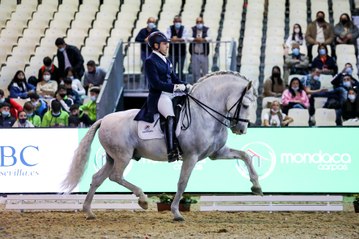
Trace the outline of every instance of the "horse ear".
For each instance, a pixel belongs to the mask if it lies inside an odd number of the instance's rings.
[[[252,86],[252,81],[250,81],[247,86],[246,88],[247,92]]]

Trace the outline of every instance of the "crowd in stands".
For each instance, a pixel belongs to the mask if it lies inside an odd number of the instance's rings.
[[[87,61],[87,71],[85,71],[83,58],[78,48],[74,46],[66,44],[63,38],[59,38],[54,42],[58,49],[57,54],[57,58],[59,63],[58,67],[54,65],[50,57],[43,58],[43,65],[39,67],[38,76],[31,76],[27,79],[24,72],[20,70],[16,72],[7,89],[9,95],[5,95],[5,89],[0,89],[0,128],[21,127],[19,128],[38,127],[90,127],[96,120],[96,101],[105,78],[106,74],[105,70],[97,66],[93,60]]]
[[[308,24],[306,32],[302,32],[302,28],[299,23],[294,25],[288,38],[284,43],[284,59],[283,74],[282,76],[280,66],[273,66],[271,76],[263,83],[263,97],[278,97],[270,104],[267,112],[262,115],[262,125],[267,126],[286,126],[293,121],[288,115],[289,110],[295,108],[309,111],[308,125],[311,126],[315,125],[315,99],[319,97],[326,97],[326,101],[322,108],[334,109],[336,113],[336,124],[340,126],[345,120],[359,120],[359,100],[357,96],[359,83],[356,79],[358,76],[353,74],[354,70],[353,65],[355,66],[358,62],[348,62],[343,66],[337,65],[336,47],[341,44],[352,45],[355,49],[356,60],[358,56],[357,47],[357,39],[359,35],[359,29],[352,21],[348,14],[345,13],[341,15],[338,23],[334,26],[325,21],[325,13],[319,10],[316,15],[316,19]],[[330,79],[331,87],[323,86],[321,78]],[[316,54],[312,53],[315,45],[317,47]],[[339,73],[338,68],[343,68]]]

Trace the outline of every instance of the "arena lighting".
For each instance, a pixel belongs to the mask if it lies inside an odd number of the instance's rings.
[[[245,151],[251,156],[254,166],[258,173],[260,182],[264,193],[351,193],[359,191],[359,173],[359,152],[356,148],[356,136],[359,132],[359,128],[352,127],[312,128],[262,128],[249,128],[247,134],[240,136],[229,133],[228,146]],[[88,129],[2,129],[0,141],[0,193],[19,193],[24,192],[31,193],[60,192],[60,184],[65,177],[72,159],[73,152]],[[245,166],[241,160],[214,160],[206,159],[197,163],[189,182],[186,192],[243,193],[250,193],[250,184]],[[180,171],[181,161],[171,164],[143,159],[139,161],[132,161],[125,172],[126,179],[142,188],[146,193],[165,192],[175,192]],[[87,192],[93,175],[104,163],[104,152],[96,136],[92,145],[90,157],[87,168],[80,183],[74,191],[79,192]],[[99,188],[97,192],[128,192],[128,190],[107,179],[104,184]],[[49,140],[49,136],[57,141]]]

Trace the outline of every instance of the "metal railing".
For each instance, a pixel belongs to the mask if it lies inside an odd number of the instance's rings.
[[[116,111],[118,104],[121,104],[121,99],[123,102],[123,90],[124,86],[123,79],[124,79],[123,72],[123,43],[119,42],[115,51],[112,61],[108,70],[98,98],[96,102],[97,119],[101,119],[108,114]]]
[[[124,56],[124,84],[125,92],[147,93],[148,89],[146,80],[144,74],[143,63],[141,59],[141,44],[145,43],[131,42],[123,42]],[[209,41],[208,68],[208,73],[221,70],[230,70],[235,71],[237,66],[236,51],[237,46],[235,41]],[[195,62],[191,62],[191,55],[189,52],[189,45],[195,43],[185,43],[173,43],[172,52],[169,50],[169,58],[173,64],[177,59],[178,64],[175,70],[180,79],[189,83],[193,83],[198,79],[193,79],[193,69],[196,67]],[[182,44],[185,45],[185,54],[179,54],[176,60],[173,56],[174,50],[178,44]],[[183,68],[183,74],[178,74],[178,69]],[[146,51],[146,55],[149,55],[149,49],[147,46]]]

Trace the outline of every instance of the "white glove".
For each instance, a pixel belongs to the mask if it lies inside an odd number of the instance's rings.
[[[187,87],[183,84],[175,84],[174,86],[174,90],[172,91],[177,92],[185,92],[186,88]]]
[[[186,91],[189,92],[192,90],[193,86],[190,84],[186,84]]]

